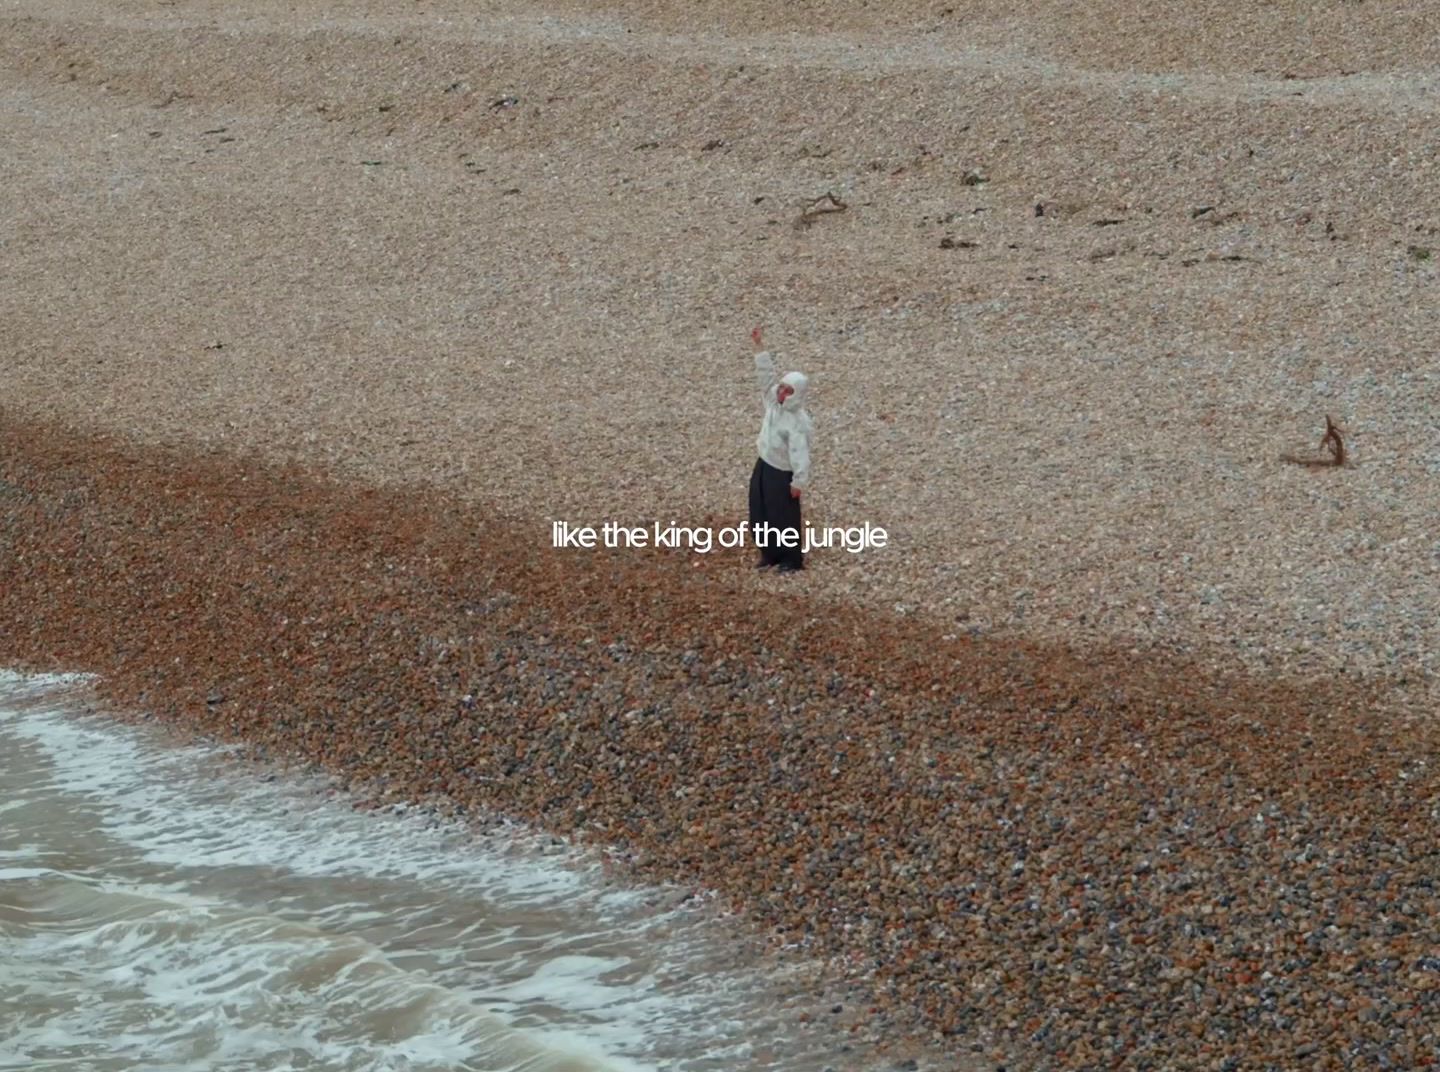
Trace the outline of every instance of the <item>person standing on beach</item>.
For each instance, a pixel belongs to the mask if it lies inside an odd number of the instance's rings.
[[[756,568],[774,568],[780,572],[792,572],[804,568],[801,495],[811,484],[810,448],[813,423],[805,407],[808,379],[802,372],[792,372],[777,378],[773,357],[764,347],[761,327],[755,327],[750,335],[755,347],[755,371],[762,393],[764,414],[757,442],[759,456],[752,472],[749,491],[749,520],[751,533],[761,553]],[[787,534],[782,541],[777,533]]]

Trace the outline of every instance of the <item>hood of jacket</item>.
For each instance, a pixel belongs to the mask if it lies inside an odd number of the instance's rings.
[[[808,388],[808,379],[804,373],[798,372],[789,372],[781,378],[780,383],[792,388],[793,392],[782,404],[782,408],[788,412],[795,412],[801,410],[805,407]]]

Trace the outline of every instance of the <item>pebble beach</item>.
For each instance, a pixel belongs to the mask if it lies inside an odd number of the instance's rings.
[[[753,4],[434,5],[402,15],[354,1],[332,7],[65,2],[0,14],[4,229],[0,240],[0,668],[97,673],[105,700],[142,718],[328,771],[379,801],[415,801],[456,816],[508,815],[612,854],[629,873],[715,892],[790,956],[806,956],[853,989],[854,1029],[957,1069],[1422,1069],[1440,1066],[1439,620],[1437,381],[1437,7],[1194,5],[1154,17],[1110,0],[1077,17],[1063,5]],[[885,546],[820,548],[801,577],[758,574],[742,549],[552,547],[553,526],[740,524],[758,414],[746,334],[758,322],[782,363],[812,376],[817,477],[806,515],[818,526],[885,528]],[[1346,437],[1342,467],[1319,447],[1328,416]]]

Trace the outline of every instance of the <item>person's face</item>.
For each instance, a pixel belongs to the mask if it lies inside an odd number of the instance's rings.
[[[794,389],[791,385],[785,384],[780,384],[777,390],[777,400],[779,404],[783,405],[790,396],[794,393]]]

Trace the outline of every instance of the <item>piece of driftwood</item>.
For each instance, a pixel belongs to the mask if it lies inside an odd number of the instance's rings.
[[[832,193],[827,193],[808,203],[797,220],[795,225],[797,229],[802,229],[811,225],[816,219],[825,214],[845,211],[848,207],[846,203],[842,201]]]
[[[1326,421],[1326,431],[1321,444],[1322,448],[1327,448],[1332,452],[1334,466],[1341,466],[1345,465],[1346,455],[1345,446],[1340,431],[1327,414]]]
[[[1292,454],[1282,455],[1283,460],[1295,464],[1313,468],[1343,467],[1346,463],[1346,449],[1341,430],[1327,414],[1325,432],[1320,445],[1321,449],[1329,452],[1330,458],[1304,457]]]

